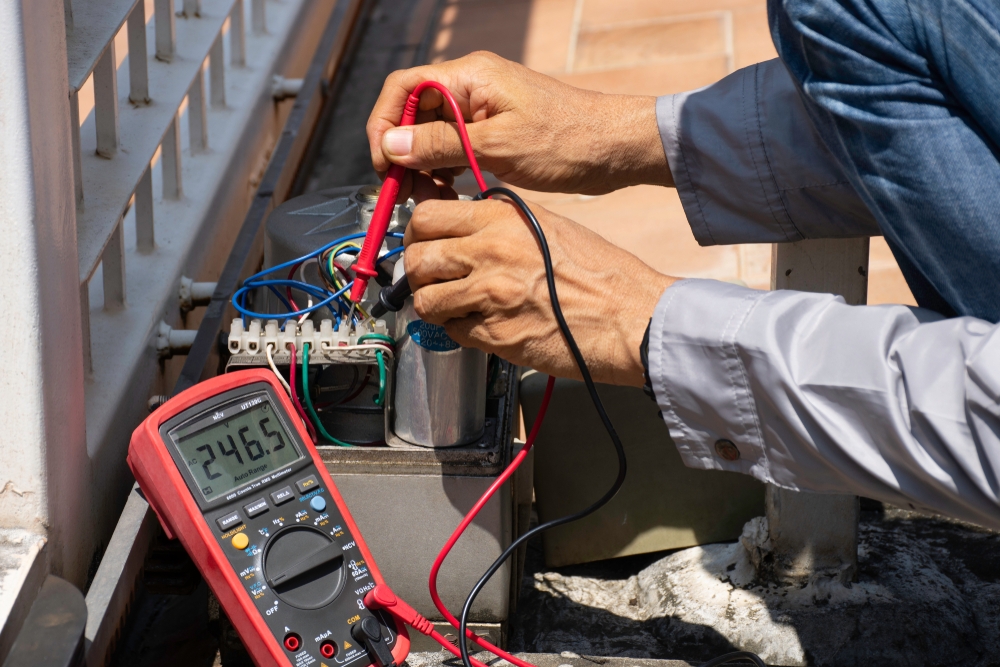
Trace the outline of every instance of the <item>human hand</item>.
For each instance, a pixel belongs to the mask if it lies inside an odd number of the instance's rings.
[[[462,345],[492,352],[509,361],[550,374],[580,379],[581,375],[555,319],[547,287],[543,259],[533,233],[515,205],[503,200],[467,201],[430,201],[417,205],[406,230],[404,262],[417,313],[426,322],[443,325],[450,336]],[[639,347],[648,322],[663,291],[677,279],[658,273],[641,260],[570,220],[530,204],[543,229],[551,252],[558,298],[565,317],[596,382],[641,386],[644,382]]]
[[[443,181],[468,166],[450,110],[437,90],[423,92],[415,126],[397,128],[407,96],[424,80],[439,81],[451,91],[462,110],[479,166],[507,183],[539,191],[598,194],[641,183],[673,185],[659,134],[653,97],[608,95],[576,88],[488,52],[478,52],[453,61],[393,72],[387,79],[367,124],[373,167],[382,175],[393,162]]]

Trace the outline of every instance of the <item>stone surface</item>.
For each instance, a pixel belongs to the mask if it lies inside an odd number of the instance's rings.
[[[920,667],[934,665],[997,665],[1000,648],[1000,535],[951,521],[892,510],[883,513],[865,512],[860,531],[858,582],[845,586],[835,579],[815,579],[799,586],[757,585],[747,545],[766,548],[766,533],[761,525],[749,525],[742,542],[690,548],[657,558],[636,558],[527,574],[512,638],[513,649],[546,652],[572,651],[580,654],[645,658],[682,658],[696,663],[735,649],[752,650],[772,665],[868,665]]]

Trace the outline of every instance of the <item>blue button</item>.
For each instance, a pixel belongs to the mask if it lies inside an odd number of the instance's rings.
[[[320,496],[316,496],[311,499],[309,503],[311,508],[316,511],[321,511],[325,510],[327,504],[325,499]]]

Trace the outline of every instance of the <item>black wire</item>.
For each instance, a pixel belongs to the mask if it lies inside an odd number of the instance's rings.
[[[522,199],[515,192],[503,187],[494,187],[480,193],[475,199],[484,199],[500,193],[510,199],[521,211],[528,220],[539,244],[543,258],[549,295],[556,320],[580,371],[591,399],[614,445],[618,459],[618,474],[611,488],[598,500],[584,509],[573,514],[544,523],[525,533],[509,545],[474,586],[463,607],[459,632],[461,655],[465,667],[472,667],[466,640],[468,617],[471,607],[482,588],[518,547],[532,537],[546,530],[584,518],[602,507],[616,495],[625,480],[627,466],[624,450],[620,439],[601,401],[588,367],[563,315],[557,294],[550,251],[543,231],[537,219]]]
[[[543,258],[549,295],[554,315],[582,376],[591,399],[599,416],[613,443],[618,459],[618,474],[612,486],[603,496],[586,508],[570,515],[541,524],[530,530],[512,542],[494,562],[476,584],[467,598],[462,610],[459,632],[459,646],[464,667],[472,667],[467,641],[469,613],[476,598],[488,581],[521,544],[543,531],[584,518],[607,504],[619,491],[625,479],[627,466],[623,445],[603,405],[585,360],[563,315],[557,293],[550,251],[543,231],[537,219],[526,204],[515,192],[503,187],[493,187],[482,192],[473,199],[480,200],[499,194],[508,198],[516,205],[527,219],[538,242]],[[759,667],[766,667],[759,657],[750,652],[741,651],[719,656],[701,667],[712,667],[739,659],[749,659]]]

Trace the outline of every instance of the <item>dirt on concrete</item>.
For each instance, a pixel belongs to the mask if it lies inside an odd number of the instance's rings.
[[[517,613],[511,628],[511,648],[518,651],[686,660],[696,663],[732,650],[752,650],[773,665],[987,666],[1000,664],[1000,534],[937,516],[922,515],[865,502],[860,531],[858,579],[846,586],[836,581],[816,580],[793,588],[755,582],[747,551],[739,541],[551,570],[544,568],[537,545],[531,549]]]

